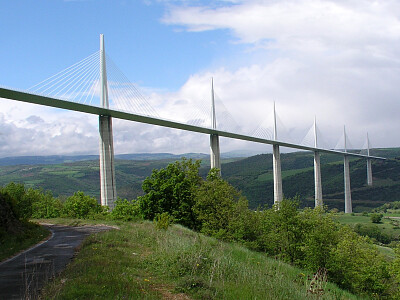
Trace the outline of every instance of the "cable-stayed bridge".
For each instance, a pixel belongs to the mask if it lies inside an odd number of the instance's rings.
[[[100,50],[81,61],[34,86],[27,91],[19,91],[14,89],[0,88],[0,98],[9,99],[97,115],[99,116],[100,150],[100,178],[101,200],[102,205],[107,205],[112,209],[117,198],[114,164],[114,156],[112,118],[120,119],[177,129],[206,134],[210,135],[210,155],[211,167],[221,169],[219,137],[223,137],[272,145],[273,149],[274,202],[279,203],[283,199],[280,153],[280,146],[314,152],[315,205],[320,207],[323,203],[320,164],[320,153],[333,153],[343,155],[344,163],[345,213],[352,213],[349,162],[349,156],[365,158],[367,162],[367,183],[372,186],[372,174],[371,159],[386,159],[370,155],[369,140],[367,135],[366,152],[360,153],[348,152],[349,144],[345,128],[343,132],[343,144],[339,151],[320,147],[319,134],[316,121],[302,142],[294,143],[283,140],[278,135],[278,119],[274,104],[272,128],[261,124],[250,133],[240,133],[240,127],[234,120],[215,93],[213,83],[211,83],[211,111],[202,106],[187,122],[175,121],[160,117],[150,103],[126,77],[106,54],[104,44],[104,36],[100,35]]]

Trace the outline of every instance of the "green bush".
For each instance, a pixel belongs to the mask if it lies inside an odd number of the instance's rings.
[[[381,223],[382,217],[383,219],[383,214],[372,213],[370,217],[372,222],[375,223]]]
[[[161,214],[157,214],[153,221],[157,229],[167,230],[169,226],[173,223],[173,218],[167,213],[165,212]]]
[[[372,295],[372,294],[384,296],[388,293],[390,285],[390,277],[388,263],[385,258],[370,241],[368,238],[362,237],[357,234],[349,226],[342,226],[338,233],[339,241],[331,250],[327,266],[328,266],[329,277],[340,286],[347,289],[352,292],[358,294]]]
[[[131,201],[131,202],[126,199],[122,200],[123,199],[119,199],[115,202],[115,206],[111,213],[111,218],[115,220],[119,220],[130,221],[140,218],[140,211],[139,202],[136,200]]]
[[[389,244],[394,238],[394,237],[382,231],[377,225],[371,224],[366,224],[357,223],[354,227],[354,231],[360,235],[363,236],[367,236],[381,243],[385,244]]]
[[[43,193],[37,190],[29,189],[27,194],[35,195],[35,200],[32,204],[32,218],[56,218],[61,216],[63,208],[63,205],[59,199],[53,197],[51,192]]]
[[[199,160],[194,162],[190,159],[184,159],[168,165],[165,169],[153,170],[151,176],[146,178],[143,183],[142,188],[146,194],[139,199],[141,211],[145,219],[153,220],[157,214],[161,214],[165,212],[172,216],[176,222],[189,228],[196,229],[198,224],[194,213],[192,209],[195,201],[195,192],[202,180],[198,173],[200,162]]]
[[[32,201],[30,197],[26,197],[26,191],[24,185],[22,184],[12,182],[7,185],[1,189],[3,193],[7,193],[11,197],[14,209],[17,216],[20,220],[26,220],[30,218],[32,213]]]
[[[98,204],[96,199],[87,195],[80,191],[74,193],[74,195],[69,197],[66,201],[64,205],[64,214],[68,217],[85,219],[94,218],[95,215],[102,214],[108,208],[104,208],[99,204]]]

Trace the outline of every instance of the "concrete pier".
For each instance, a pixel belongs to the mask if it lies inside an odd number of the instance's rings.
[[[322,184],[321,177],[320,158],[320,154],[318,151],[314,151],[314,175],[315,195],[315,207],[322,207],[323,203],[322,196]],[[317,131],[316,116],[314,119],[314,147],[317,148],[318,146],[318,138]]]
[[[367,158],[367,182],[368,186],[372,186],[373,185],[372,170],[372,164],[371,159]],[[370,156],[370,146],[368,132],[367,133],[367,155]]]
[[[101,200],[101,205],[107,206],[112,210],[115,205],[115,201],[117,200],[116,187],[113,144],[112,123],[112,118],[109,116],[101,116],[100,114],[99,119],[100,147],[100,178]],[[104,37],[101,33],[100,38],[100,72],[101,94],[101,103],[103,108],[109,108],[106,66],[105,56]]]
[[[280,152],[279,145],[273,145],[273,169],[274,189],[274,204],[278,204],[282,201],[283,197],[282,186],[281,163],[280,156]]]
[[[349,158],[346,154],[344,157],[344,180],[345,200],[345,213],[352,213],[352,203],[351,194],[350,179],[350,175]]]
[[[368,186],[372,186],[373,185],[372,172],[372,164],[371,159],[367,159],[367,182]]]
[[[278,204],[282,201],[283,197],[282,186],[281,163],[280,156],[280,152],[279,145],[275,144],[273,146],[273,168],[274,190],[274,204]],[[273,129],[274,139],[276,142],[278,137],[277,130],[277,121],[276,116],[275,101],[274,103],[273,111],[274,115],[274,127]]]
[[[114,158],[113,143],[112,126],[112,118],[108,116],[99,116],[100,149],[100,176],[101,198],[101,205],[107,206],[112,210],[115,205],[115,201],[117,200],[116,187],[115,177]]]
[[[315,191],[315,207],[322,207],[323,203],[322,192],[321,170],[320,169],[320,155],[318,151],[314,151],[314,171]]]

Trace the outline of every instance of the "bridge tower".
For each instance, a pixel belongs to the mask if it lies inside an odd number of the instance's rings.
[[[344,155],[344,182],[345,202],[345,213],[352,213],[352,201],[351,196],[350,177],[349,156],[345,154]],[[346,153],[347,151],[347,139],[345,127],[344,125],[344,149]]]
[[[278,204],[282,201],[283,197],[282,186],[281,163],[280,156],[280,152],[279,145],[275,144],[273,144],[273,168],[274,190],[274,204]],[[273,127],[274,131],[273,130],[274,135],[274,139],[276,142],[278,137],[277,132],[277,122],[276,118],[275,101],[274,103],[274,129]]]
[[[101,115],[100,114],[99,119],[100,147],[100,177],[101,199],[101,205],[107,206],[112,210],[115,205],[115,201],[117,200],[114,161],[113,137],[112,130],[112,120],[111,116]],[[100,73],[101,95],[101,107],[109,109],[107,78],[105,55],[104,38],[103,33],[100,36]]]
[[[372,163],[370,157],[369,159],[370,153],[370,146],[368,132],[367,133],[367,156],[368,154],[367,163],[367,182],[368,186],[372,186],[373,185],[372,172]]]
[[[314,151],[314,170],[315,190],[315,207],[319,207],[318,206],[322,207],[323,203],[322,194],[322,183],[321,179],[320,158],[320,154],[318,151]],[[314,119],[314,147],[317,148],[318,146],[317,133],[316,116]]]
[[[221,176],[221,166],[220,155],[219,138],[218,134],[211,134],[210,137],[210,158],[211,168],[215,168],[219,169],[219,173]],[[213,79],[212,77],[211,86],[211,98],[212,102],[211,113],[211,121],[212,129],[216,130],[217,129],[216,116],[215,105],[214,90],[213,83]]]

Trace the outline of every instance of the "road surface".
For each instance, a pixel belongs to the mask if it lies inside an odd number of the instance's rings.
[[[111,227],[105,226],[86,226],[74,227],[59,225],[43,225],[53,233],[48,240],[29,249],[12,258],[0,263],[0,299],[27,299],[36,298],[34,295],[43,287],[45,283],[55,275],[61,272],[72,259],[76,249],[88,235],[102,231],[111,229]]]

